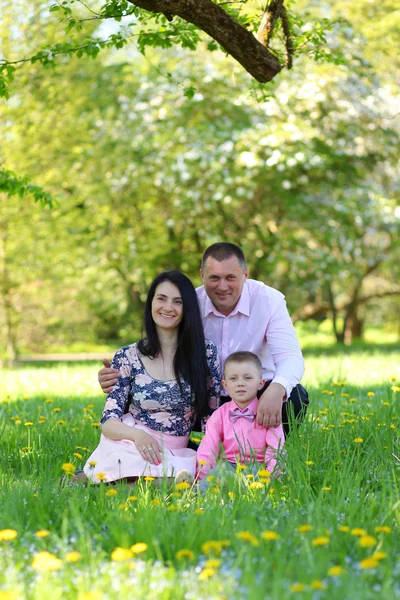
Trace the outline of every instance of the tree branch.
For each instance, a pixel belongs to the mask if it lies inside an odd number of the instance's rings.
[[[253,34],[243,27],[219,6],[210,0],[128,0],[133,4],[153,13],[161,13],[179,17],[193,24],[209,35],[224,48],[224,50],[242,65],[244,69],[258,81],[264,83],[273,79],[280,71],[282,67],[277,58],[255,38]]]

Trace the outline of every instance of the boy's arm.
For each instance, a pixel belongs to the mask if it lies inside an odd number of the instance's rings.
[[[214,468],[219,451],[219,445],[223,440],[223,411],[221,407],[215,411],[208,420],[206,426],[206,432],[201,442],[197,451],[197,470],[199,479],[203,479],[210,469]]]
[[[276,466],[276,461],[279,453],[281,452],[285,442],[285,439],[283,429],[281,425],[275,427],[271,427],[266,430],[266,441],[265,464],[268,471],[273,472]]]

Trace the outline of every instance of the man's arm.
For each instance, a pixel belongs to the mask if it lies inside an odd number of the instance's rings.
[[[118,382],[118,378],[122,375],[119,370],[111,367],[111,363],[107,359],[103,359],[103,363],[104,367],[98,372],[98,380],[103,392],[109,394],[113,390],[113,386]]]
[[[272,382],[260,399],[257,412],[257,423],[265,427],[274,426],[281,424],[282,402],[288,398],[293,388],[299,383],[304,371],[304,362],[296,333],[286,306],[283,295],[279,304],[268,323],[265,334],[270,351],[276,367]]]

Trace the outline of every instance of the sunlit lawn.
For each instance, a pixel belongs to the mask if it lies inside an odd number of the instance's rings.
[[[383,350],[361,349],[354,353],[308,353],[304,382],[313,398],[307,421],[287,442],[282,481],[254,481],[244,473],[231,488],[219,489],[218,480],[205,497],[190,490],[156,489],[150,481],[133,487],[125,486],[60,487],[63,463],[81,466],[99,439],[98,423],[104,400],[96,382],[97,364],[30,367],[1,372],[0,507],[0,598],[43,599],[152,598],[156,599],[243,598],[307,598],[352,599],[400,597],[399,484],[400,461],[399,438],[400,352],[388,347]]]

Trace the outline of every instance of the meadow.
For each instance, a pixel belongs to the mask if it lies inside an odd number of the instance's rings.
[[[284,473],[280,480],[269,479],[262,470],[254,479],[243,468],[231,486],[221,488],[215,480],[205,496],[182,486],[156,488],[151,480],[131,486],[126,484],[79,487],[62,484],[64,471],[81,467],[99,440],[99,422],[104,400],[96,380],[98,364],[39,364],[1,371],[0,414],[0,599],[20,600],[98,600],[131,598],[172,599],[336,599],[400,598],[399,474],[400,470],[399,428],[400,424],[400,352],[394,345],[358,347],[344,352],[340,349],[307,350],[305,384],[312,400],[306,421],[288,437],[282,462]]]

